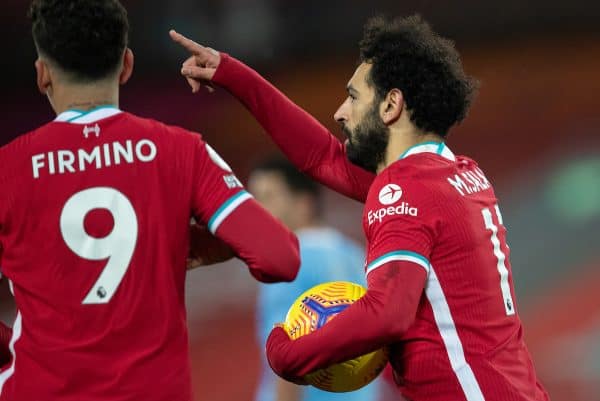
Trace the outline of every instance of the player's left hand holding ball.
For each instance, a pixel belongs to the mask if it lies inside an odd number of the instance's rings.
[[[286,358],[292,351],[293,345],[293,341],[289,336],[282,326],[282,324],[278,324],[272,330],[267,340],[266,347],[266,353],[268,362],[272,369],[277,375],[286,380],[299,385],[306,385],[308,384],[302,377],[294,377],[286,372]]]

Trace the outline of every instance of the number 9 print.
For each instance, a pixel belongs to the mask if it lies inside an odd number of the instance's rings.
[[[63,208],[60,219],[60,228],[64,241],[73,252],[84,259],[93,261],[108,259],[107,263],[99,277],[83,300],[82,304],[107,304],[115,293],[129,266],[136,245],[138,233],[138,224],[135,210],[127,197],[116,189],[108,187],[96,187],[78,192],[67,201]],[[89,235],[84,229],[84,220],[87,214],[94,209],[107,209],[113,217],[114,225],[112,231],[105,238],[96,238]]]

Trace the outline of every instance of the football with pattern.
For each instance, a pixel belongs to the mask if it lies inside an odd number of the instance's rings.
[[[320,328],[342,311],[360,298],[366,293],[366,289],[360,285],[353,283],[341,281],[320,284],[308,290],[299,296],[289,309],[285,321],[284,328],[292,339],[296,339]],[[333,392],[347,392],[356,390],[366,385],[375,379],[385,367],[388,361],[388,351],[384,348],[368,354],[312,372],[304,377],[309,384],[322,390]]]

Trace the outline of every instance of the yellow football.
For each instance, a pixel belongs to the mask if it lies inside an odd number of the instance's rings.
[[[299,296],[289,309],[285,321],[284,328],[292,339],[296,339],[318,329],[328,322],[340,312],[363,296],[366,292],[365,288],[355,283],[339,281],[320,284],[308,290]],[[331,392],[347,392],[356,390],[366,385],[375,379],[385,367],[388,361],[388,354],[387,349],[383,348],[371,353],[312,372],[304,377],[309,384],[320,389]]]

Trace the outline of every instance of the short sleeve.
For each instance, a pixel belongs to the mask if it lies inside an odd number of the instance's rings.
[[[241,204],[252,197],[244,188],[229,166],[209,144],[205,143],[198,135],[195,145],[195,160],[193,180],[192,209],[195,217],[208,226],[209,229],[214,235],[222,222]]]
[[[401,177],[386,173],[380,175],[374,183],[367,200],[365,211],[365,229],[369,240],[367,252],[366,267],[366,274],[391,261],[401,261],[410,262],[420,266],[428,273],[430,269],[430,257],[435,241],[438,214],[433,191],[414,177]]]

